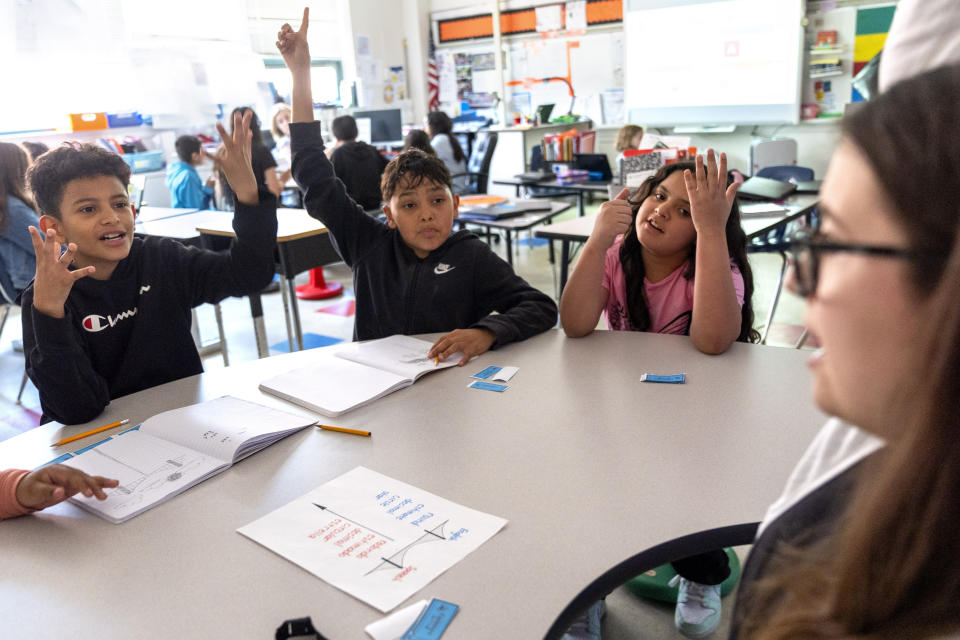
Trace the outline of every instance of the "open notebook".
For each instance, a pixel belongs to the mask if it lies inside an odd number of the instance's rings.
[[[105,490],[109,497],[103,502],[77,494],[69,501],[114,523],[123,522],[161,503],[229,467],[234,463],[305,427],[315,424],[314,420],[229,396],[157,414],[136,427],[86,449],[69,460],[67,464],[91,474],[120,480],[117,488]]]
[[[264,381],[260,385],[261,390],[326,416],[335,417],[371,402],[404,387],[409,386],[425,374],[456,365],[464,355],[458,352],[439,364],[426,356],[432,343],[409,336],[396,335],[360,343],[352,343],[332,349],[318,350],[316,361],[308,366],[287,372]]]

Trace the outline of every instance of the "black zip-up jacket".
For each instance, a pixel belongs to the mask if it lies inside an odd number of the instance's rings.
[[[374,147],[361,141],[347,142],[334,150],[330,157],[336,175],[345,184],[348,194],[366,210],[379,209],[381,204],[381,191],[380,186],[381,176],[388,161]]]
[[[276,235],[276,199],[267,191],[261,189],[259,206],[237,205],[232,225],[238,237],[227,252],[214,252],[186,246],[172,239],[152,237],[134,238],[129,255],[119,262],[107,281],[85,277],[75,282],[65,304],[65,317],[58,319],[33,309],[33,282],[22,293],[23,338],[27,372],[39,391],[44,421],[54,420],[67,424],[84,423],[98,416],[112,399],[204,371],[191,334],[191,309],[197,306],[261,290],[273,278]]]
[[[398,231],[370,216],[351,198],[326,157],[318,123],[291,123],[292,175],[304,193],[304,205],[310,215],[324,223],[340,256],[353,271],[356,306],[354,339],[365,340],[400,334],[446,332],[461,328],[487,328],[496,334],[494,348],[535,335],[556,326],[557,307],[551,298],[534,288],[514,273],[512,268],[475,235],[463,230],[453,234],[437,249],[421,260],[406,244]]]

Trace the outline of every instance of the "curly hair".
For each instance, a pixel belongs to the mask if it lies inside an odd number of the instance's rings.
[[[35,199],[36,204],[41,213],[61,219],[60,209],[65,187],[71,180],[100,176],[116,177],[124,187],[128,187],[131,171],[130,166],[118,155],[96,146],[88,144],[66,144],[44,154],[32,165],[27,173],[27,181]]]
[[[409,188],[415,188],[427,180],[437,185],[445,187],[452,192],[452,185],[450,173],[443,161],[436,156],[432,156],[419,149],[411,148],[398,154],[385,168],[381,180],[381,190],[383,199],[388,202],[402,185]]]

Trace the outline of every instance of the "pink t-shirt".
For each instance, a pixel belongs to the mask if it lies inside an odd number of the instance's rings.
[[[694,281],[684,278],[689,263],[685,262],[666,278],[654,284],[645,278],[644,285],[651,323],[648,332],[688,335],[694,298]],[[610,293],[604,309],[608,328],[612,330],[634,330],[628,312],[625,277],[619,255],[622,239],[621,235],[606,253],[604,275],[602,284]],[[730,267],[738,303],[742,308],[744,295],[743,277],[735,262],[731,260]]]

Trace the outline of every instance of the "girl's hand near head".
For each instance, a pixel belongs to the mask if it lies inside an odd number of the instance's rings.
[[[615,198],[602,204],[594,225],[595,226],[588,241],[596,245],[598,249],[605,251],[613,244],[617,236],[626,232],[629,228],[633,221],[632,206],[628,200],[630,189],[625,187]]]
[[[707,167],[704,167],[703,156],[698,155],[696,159],[695,176],[689,170],[685,170],[683,175],[691,207],[691,217],[698,236],[705,233],[725,235],[725,229],[736,195],[738,184],[734,183],[727,187],[727,165],[725,153],[720,153],[719,166],[712,148],[707,151]]]
[[[277,46],[290,72],[305,71],[309,72],[311,62],[307,37],[309,21],[309,8],[305,7],[300,28],[297,32],[286,22],[278,33]]]

